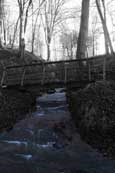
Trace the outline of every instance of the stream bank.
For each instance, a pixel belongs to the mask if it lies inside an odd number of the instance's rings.
[[[68,102],[70,110],[72,114],[72,117],[78,130],[81,135],[83,139],[93,146],[95,148],[99,149],[103,154],[113,158],[115,158],[115,107],[115,83],[106,81],[105,82],[101,81],[99,82],[93,83],[86,86],[85,88],[78,91],[68,92],[67,97]]]
[[[1,87],[0,92],[0,131],[4,131],[4,129],[8,129],[6,130],[13,128],[14,124],[18,121],[26,117],[28,113],[29,116],[29,112],[33,112],[31,111],[35,109],[36,96],[33,93],[29,92],[26,90],[22,88],[14,89],[8,89],[6,88],[2,89]]]

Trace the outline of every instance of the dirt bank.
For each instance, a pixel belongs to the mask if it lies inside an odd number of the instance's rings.
[[[0,89],[0,131],[2,131],[4,129],[8,129],[12,128],[15,123],[19,120],[25,118],[26,115],[34,108],[35,104],[35,95],[33,95],[25,90],[17,89]]]
[[[115,134],[114,136],[115,128],[115,83],[111,82],[98,82],[89,85],[85,88],[81,90],[67,93],[67,96],[70,110],[71,110],[72,117],[81,135],[86,141],[94,146],[94,147],[99,149],[104,153],[110,156],[115,157]]]

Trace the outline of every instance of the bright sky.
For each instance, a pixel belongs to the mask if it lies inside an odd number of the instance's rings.
[[[73,8],[77,9],[78,8],[82,5],[81,4],[82,0],[67,0],[66,8],[68,8],[68,11]],[[79,29],[79,19],[78,18],[71,20],[71,19],[67,21],[67,24],[70,30],[73,30],[74,29],[78,31]],[[11,5],[13,4],[17,4],[17,0],[12,0],[14,1],[10,0],[6,0],[8,5],[10,5],[10,10],[11,13],[13,13],[11,20],[12,21],[16,18],[18,17],[16,10],[16,8],[13,8]],[[100,37],[98,42],[101,43],[99,47],[99,52],[103,53],[104,51],[104,43],[103,36]],[[112,32],[113,30],[111,23],[111,18],[107,16],[107,22],[109,27],[109,31]],[[90,29],[91,32],[91,25],[93,20],[91,19],[94,14],[94,11],[91,11],[90,16],[90,23],[91,21],[90,26],[89,30]],[[112,1],[110,0],[106,0],[106,2]],[[113,2],[114,4],[114,8],[115,6],[115,0]],[[113,5],[112,7],[109,9],[113,9]],[[115,20],[113,20],[114,24],[115,22],[114,23]],[[110,10],[109,12],[111,12]]]

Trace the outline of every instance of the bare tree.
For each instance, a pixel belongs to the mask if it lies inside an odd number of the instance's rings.
[[[44,4],[43,12],[42,10],[41,12],[41,17],[44,30],[45,36],[45,40],[47,48],[47,61],[51,60],[50,59],[50,46],[53,34],[54,34],[57,26],[62,20],[62,10],[65,3],[65,0],[46,0]]]
[[[39,3],[38,8],[36,12],[37,12],[35,19],[35,22],[33,19],[33,12],[34,14],[33,9],[33,3],[32,6],[32,54],[34,51],[34,44],[35,40],[36,28],[38,20],[38,18],[40,14],[40,10],[43,5],[45,1],[46,0],[39,0]],[[40,32],[41,21],[38,28],[38,32]],[[39,39],[38,38],[38,40],[39,40]]]
[[[28,15],[29,9],[32,3],[32,0],[16,0],[18,1],[19,11],[19,15],[20,25],[19,40],[19,49],[21,52],[21,42],[23,38],[23,36],[26,32],[27,23],[28,19]]]
[[[2,47],[2,41],[3,37],[2,39],[4,33],[3,29],[3,25],[4,21],[3,22],[4,14],[4,0],[0,0],[0,47]]]
[[[97,9],[102,23],[104,33],[105,43],[105,48],[107,55],[109,53],[113,53],[114,52],[113,49],[112,44],[108,30],[106,22],[106,13],[105,0],[101,0],[103,9],[104,12],[102,12],[100,0],[96,0]],[[104,57],[103,68],[103,80],[106,80],[106,57]]]
[[[101,0],[103,8],[104,14],[103,13],[101,7],[100,0],[96,0],[96,4],[99,15],[102,23],[104,33],[105,43],[106,53],[109,53],[109,49],[111,54],[112,53],[114,52],[113,49],[112,44],[108,30],[106,22],[106,12],[105,1],[103,0]]]
[[[100,36],[102,32],[102,29],[101,24],[98,18],[97,13],[97,11],[93,17],[92,24],[91,32],[92,42],[92,55],[95,56],[97,52],[97,43],[98,39]],[[93,10],[94,12],[94,9]]]
[[[61,34],[60,39],[60,43],[61,41],[63,51],[63,55],[64,57],[67,56],[67,58],[72,59],[73,59],[74,55],[74,50],[76,49],[77,43],[77,39],[78,39],[77,35],[78,35],[76,31],[72,30],[74,31],[69,31],[67,32],[66,30]]]
[[[13,36],[12,43],[11,47],[13,48],[15,40],[16,35],[19,22],[19,18],[20,20],[19,16],[14,27],[14,31]]]

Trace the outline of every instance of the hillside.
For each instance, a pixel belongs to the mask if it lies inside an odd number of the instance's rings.
[[[0,50],[0,64],[5,66],[10,65],[19,65],[25,63],[25,64],[29,64],[37,62],[41,62],[44,61],[42,58],[35,55],[28,51],[25,51],[24,61],[23,62],[19,55],[18,49],[11,49],[3,48],[1,49]]]

